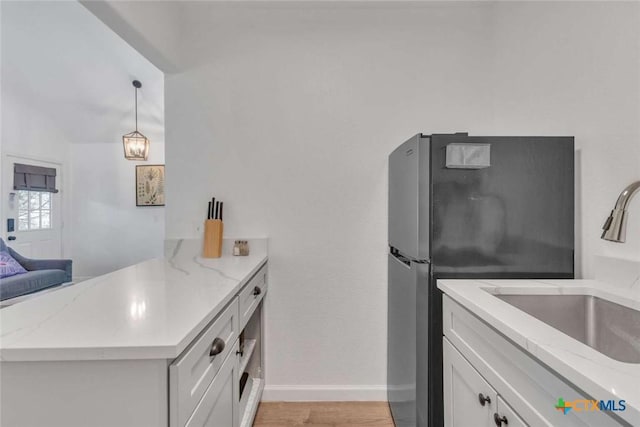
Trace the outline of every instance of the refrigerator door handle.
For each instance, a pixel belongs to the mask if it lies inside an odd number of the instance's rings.
[[[397,249],[393,248],[391,248],[390,253],[391,256],[397,261],[401,263],[410,268],[411,261],[412,260],[402,255]]]
[[[430,264],[432,260],[428,259],[413,259],[408,257],[404,255],[397,249],[391,246],[389,254],[399,261],[408,266],[412,263],[419,264]]]

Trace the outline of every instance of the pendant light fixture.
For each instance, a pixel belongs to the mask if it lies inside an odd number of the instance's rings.
[[[142,85],[140,81],[136,80],[132,82],[135,89],[135,131],[134,131],[123,136],[124,155],[126,159],[139,161],[143,160],[147,161],[149,150],[149,141],[142,133],[138,132],[137,107],[137,91]]]

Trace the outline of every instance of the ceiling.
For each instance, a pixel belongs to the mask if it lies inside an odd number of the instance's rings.
[[[162,1],[127,1],[79,0],[83,5],[108,26],[165,73],[171,74],[183,71],[198,64],[201,46],[197,46],[193,41],[211,29],[212,19],[221,8],[230,8],[259,10],[282,9],[306,10],[313,9],[387,9],[435,7],[445,5],[449,7],[468,6],[471,2],[486,8],[495,2],[487,0],[473,0],[469,1],[449,0],[434,1],[430,0],[301,0],[280,1],[276,0],[218,0],[196,1],[184,0]]]
[[[72,143],[121,143],[121,135],[134,129],[134,89],[131,83],[135,78],[144,84],[139,93],[139,115],[142,131],[153,140],[164,139],[164,76],[162,72],[77,2],[2,2],[1,26],[2,46],[2,98],[10,108],[3,109],[3,117],[33,115],[32,122],[37,120],[43,127],[46,122],[60,134],[60,138]],[[5,126],[7,133],[11,126]]]

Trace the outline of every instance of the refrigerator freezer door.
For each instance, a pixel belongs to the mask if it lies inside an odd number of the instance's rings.
[[[431,141],[432,201],[433,199],[431,249],[437,277],[464,277],[470,275],[494,277],[547,277],[564,278],[573,277],[574,235],[574,146],[572,137],[472,137],[452,135],[433,135]],[[446,146],[452,143],[467,144],[491,143],[491,165],[483,169],[446,169]]]
[[[429,246],[428,242],[429,224],[429,150],[428,139],[419,134],[406,141],[389,155],[389,227],[388,231],[389,239],[389,245],[411,259],[420,260],[425,260],[429,258]]]
[[[388,260],[388,364],[387,369],[388,399],[396,427],[416,427],[416,281],[417,273],[415,263],[406,263],[389,253]]]

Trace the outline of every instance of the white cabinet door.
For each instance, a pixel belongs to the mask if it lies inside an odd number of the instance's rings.
[[[444,393],[445,427],[491,427],[495,425],[493,417],[496,412],[497,398],[497,393],[472,366],[453,346],[445,337],[443,343]]]
[[[499,396],[497,402],[497,411],[494,415],[494,422],[497,427],[528,427],[527,425],[505,401]]]
[[[236,353],[239,349],[237,340],[231,352],[216,375],[190,418],[186,424],[186,427],[239,427],[239,415],[238,411],[239,399],[238,357]]]

